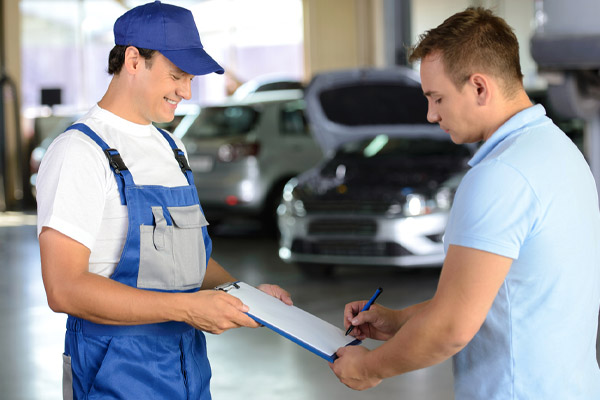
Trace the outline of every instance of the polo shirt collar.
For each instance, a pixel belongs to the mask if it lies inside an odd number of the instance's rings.
[[[492,135],[477,151],[468,164],[472,167],[480,162],[500,143],[509,136],[519,134],[522,128],[542,117],[546,115],[546,112],[544,108],[540,103],[531,107],[525,109],[516,114],[507,121],[495,132]]]

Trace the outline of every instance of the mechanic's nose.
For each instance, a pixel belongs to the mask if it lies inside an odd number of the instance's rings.
[[[176,94],[186,100],[190,100],[191,98],[191,79],[181,79],[182,83],[179,87]]]

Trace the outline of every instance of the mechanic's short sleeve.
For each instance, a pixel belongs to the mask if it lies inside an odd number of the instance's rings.
[[[44,226],[52,228],[92,249],[102,220],[106,194],[106,173],[105,162],[99,149],[94,148],[95,144],[90,143],[73,131],[69,131],[56,138],[44,156],[41,164],[36,183],[36,197],[38,205],[38,236]]]
[[[534,227],[540,209],[538,200],[530,185],[520,173],[509,165],[497,160],[493,160],[478,165],[468,172],[462,181],[456,193],[444,239],[446,249],[451,245],[459,245],[489,252],[514,259],[518,258],[520,249],[527,237]]]

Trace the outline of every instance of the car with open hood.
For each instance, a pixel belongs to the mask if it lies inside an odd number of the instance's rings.
[[[284,261],[297,263],[306,273],[330,271],[334,265],[360,264],[365,265],[389,265],[403,267],[441,266],[444,258],[443,237],[453,193],[449,188],[455,187],[475,150],[472,146],[454,144],[447,133],[427,121],[427,99],[423,96],[417,72],[402,66],[389,69],[359,69],[325,72],[314,77],[305,92],[306,112],[316,139],[326,156],[317,166],[291,179],[285,186],[278,212],[280,239],[279,255]]]

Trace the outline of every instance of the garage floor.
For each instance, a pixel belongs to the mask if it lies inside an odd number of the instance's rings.
[[[219,336],[207,335],[209,354],[213,371],[212,387],[213,399],[269,400],[274,399],[297,400],[315,399],[342,400],[365,399],[446,400],[453,399],[452,375],[450,362],[387,380],[366,392],[355,392],[339,383],[325,361],[266,328],[230,330]],[[48,308],[41,279],[38,244],[36,239],[35,214],[0,213],[0,268],[2,272],[0,283],[0,360],[0,398],[11,400],[52,400],[61,398],[62,353],[65,316],[54,313]],[[337,270],[332,278],[309,279],[278,259],[276,241],[249,231],[240,236],[226,232],[214,238],[214,258],[241,280],[254,285],[265,282],[276,283],[290,291],[296,305],[332,323],[341,325],[343,304],[356,299],[368,298],[379,285],[385,289],[377,301],[383,305],[396,308],[403,307],[429,298],[435,291],[439,269],[405,271],[392,268],[367,268],[349,267]],[[365,345],[371,349],[378,345],[376,341],[367,341]]]

